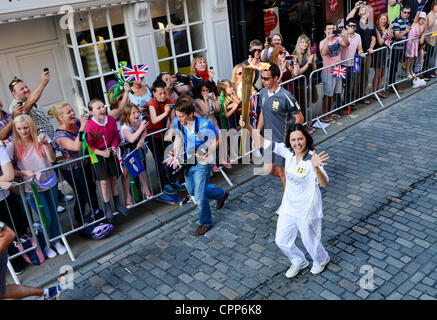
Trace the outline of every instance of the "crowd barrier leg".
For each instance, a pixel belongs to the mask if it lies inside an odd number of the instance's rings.
[[[9,272],[11,275],[15,283],[15,284],[20,285],[21,283],[9,259],[7,262],[7,265]]]

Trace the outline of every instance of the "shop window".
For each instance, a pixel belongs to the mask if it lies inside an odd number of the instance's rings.
[[[88,101],[94,98],[100,98],[108,104],[107,96],[104,93],[110,80],[115,80],[112,70],[116,70],[119,62],[126,61],[127,65],[131,65],[131,58],[129,46],[129,38],[124,25],[122,7],[117,8],[93,10],[86,12],[74,14],[74,30],[66,30],[65,44],[70,56],[74,80],[76,81],[77,96],[84,101],[78,105],[85,106]]]
[[[197,0],[168,0],[164,1],[154,0],[151,4],[152,21],[154,30],[154,36],[158,59],[160,72],[168,72],[173,74],[179,72],[189,75],[191,61],[195,55],[206,55],[206,47],[204,37],[204,23],[202,19],[201,8],[201,1]]]

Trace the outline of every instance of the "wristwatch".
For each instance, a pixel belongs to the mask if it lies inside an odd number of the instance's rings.
[[[4,231],[7,227],[7,224],[1,221],[0,222],[0,232]]]

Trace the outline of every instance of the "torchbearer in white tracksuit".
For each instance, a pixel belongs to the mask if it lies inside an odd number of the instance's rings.
[[[265,152],[273,152],[285,158],[285,165],[286,185],[281,205],[277,211],[278,217],[275,242],[289,259],[291,264],[285,275],[288,279],[296,276],[300,271],[310,265],[302,251],[296,246],[295,242],[298,231],[301,235],[302,241],[313,261],[311,273],[316,274],[321,273],[329,262],[330,258],[321,241],[322,219],[323,215],[321,194],[319,185],[325,187],[330,179],[323,168],[329,158],[328,154],[323,151],[317,154],[313,147],[313,139],[301,124],[292,125],[286,135],[286,143],[276,143],[272,146],[270,141],[264,139],[248,124],[248,129],[254,140],[264,147]],[[244,128],[244,122],[240,120],[240,125]]]

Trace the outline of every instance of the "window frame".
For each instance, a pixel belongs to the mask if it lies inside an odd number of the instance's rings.
[[[205,21],[203,13],[203,1],[199,1],[200,19],[196,21],[192,22],[189,19],[187,4],[186,0],[183,0],[184,16],[185,23],[180,25],[170,26],[160,29],[153,29],[153,36],[158,33],[164,31],[169,33],[169,37],[171,49],[171,56],[157,60],[158,67],[161,62],[172,61],[174,68],[174,73],[178,73],[178,68],[177,59],[183,57],[189,56],[191,62],[195,54],[200,53],[205,53],[205,59],[208,52],[206,37]],[[182,54],[176,55],[174,43],[173,30],[175,29],[182,29],[186,30],[187,36],[188,47],[188,51]],[[203,37],[204,47],[193,51],[191,37],[191,26],[202,25],[202,29]],[[169,4],[169,0],[167,0],[165,5],[167,22],[171,21],[171,18]]]
[[[95,31],[92,16],[94,10],[87,11],[88,19],[88,31],[90,32],[92,42],[86,44],[80,45],[77,40],[75,24],[73,24],[73,29],[66,29],[63,33],[63,39],[66,56],[69,61],[69,67],[72,80],[74,83],[74,95],[78,95],[85,100],[80,107],[85,108],[88,101],[90,101],[90,97],[87,84],[87,81],[94,79],[100,79],[100,84],[104,93],[106,90],[106,85],[103,78],[114,73],[111,70],[103,74],[97,46],[100,44],[110,44],[113,57],[116,69],[118,69],[118,58],[116,52],[115,41],[126,40],[129,52],[129,57],[131,62],[133,61],[133,57],[131,41],[131,37],[129,33],[129,28],[126,27],[124,11],[124,7],[120,5],[121,14],[126,35],[124,36],[114,38],[111,21],[110,14],[111,7],[98,8],[105,11],[106,21],[107,25],[105,26],[108,30],[109,38],[102,41],[96,41]],[[80,53],[80,49],[86,47],[90,47],[93,46],[98,68],[98,75],[86,77]],[[105,105],[109,106],[109,101],[107,95],[103,94],[104,101]],[[73,61],[70,53],[70,49],[73,50],[74,60]],[[78,74],[76,74],[73,65],[75,63]],[[68,43],[67,36],[68,34],[72,43]],[[76,82],[79,82],[81,86],[79,89]]]

